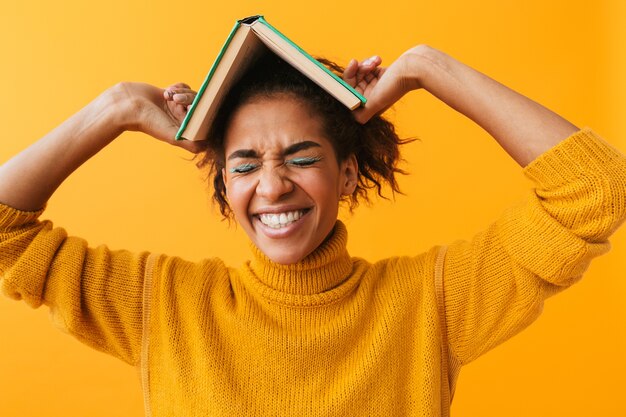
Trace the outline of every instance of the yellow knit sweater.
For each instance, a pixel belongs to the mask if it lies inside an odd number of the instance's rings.
[[[442,412],[442,359],[451,365],[451,386],[459,368],[518,332],[538,316],[546,298],[578,280],[592,258],[609,250],[608,237],[626,216],[626,159],[589,130],[580,131],[537,159],[524,170],[536,187],[526,202],[506,211],[500,219],[470,241],[450,244],[443,269],[446,331],[450,358],[442,358],[442,337],[433,281],[437,248],[417,256],[387,259],[373,264],[348,255],[346,249],[347,231],[339,222],[331,239],[298,265],[282,266],[273,263],[257,250],[252,261],[239,268],[232,268],[215,258],[193,263],[174,257],[88,247],[82,239],[66,236],[64,230],[37,220],[41,212],[27,213],[0,205],[0,269],[3,291],[12,298],[25,300],[30,306],[49,305],[56,323],[89,345],[114,355],[141,368],[148,416],[396,416],[400,415],[439,416]]]

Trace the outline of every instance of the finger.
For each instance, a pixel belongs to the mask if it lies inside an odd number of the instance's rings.
[[[365,79],[361,79],[357,84],[356,87],[357,89],[362,91],[364,92],[367,88],[369,84],[368,83]]]
[[[372,57],[368,58],[361,62],[360,67],[373,69],[382,63],[382,60],[380,56],[376,55],[372,56]]]
[[[172,88],[185,88],[190,89],[190,87],[189,85],[185,83],[179,82],[180,83],[176,83],[167,87],[167,89]]]
[[[379,56],[375,55],[361,62],[359,66],[357,74],[357,78],[364,76],[366,74],[376,70],[382,62],[382,60]]]
[[[359,69],[359,62],[355,59],[351,59],[345,69],[343,74],[343,78],[347,83],[353,87],[356,85],[357,80],[356,75]]]
[[[177,88],[169,87],[164,90],[164,97],[167,99],[172,99],[173,95],[178,94],[190,94],[195,95],[198,93],[197,92],[191,89],[187,88]]]
[[[188,93],[184,94],[180,93],[177,93],[173,94],[172,99],[175,103],[183,105],[187,105],[192,103],[195,97],[195,92],[194,94]]]
[[[192,90],[187,84],[183,83],[178,83],[173,85],[169,86],[164,89],[163,96],[165,100],[173,100],[173,96],[176,94],[193,94],[193,95],[197,94],[196,91]]]
[[[379,71],[382,67],[378,66],[382,63],[382,59],[376,55],[365,60],[359,64],[356,74],[354,77],[355,80],[354,83],[361,88],[365,88],[360,84],[364,79],[368,83],[378,76]]]
[[[163,95],[164,99],[168,102],[173,102],[174,104],[181,105],[185,106],[191,104],[194,100],[197,94],[195,91],[188,89],[168,89],[163,91]]]
[[[180,123],[184,118],[186,115],[186,105],[174,104],[170,111],[171,114],[176,121]]]
[[[174,93],[174,94],[179,93],[191,93],[195,94],[196,92],[196,91],[189,88],[177,87],[169,87],[165,90],[168,91],[170,91]]]
[[[372,89],[376,85],[377,81],[382,77],[385,72],[386,68],[382,67],[377,67],[372,71],[365,74],[363,76],[359,83],[359,84],[363,83],[364,87],[366,86]]]

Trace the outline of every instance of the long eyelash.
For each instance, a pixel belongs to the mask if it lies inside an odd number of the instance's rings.
[[[230,174],[231,173],[246,173],[251,171],[256,168],[256,165],[247,163],[248,164],[243,164],[229,169]]]
[[[294,158],[286,161],[286,163],[298,166],[306,166],[314,164],[314,163],[319,161],[323,158],[319,157],[301,157],[299,158]]]

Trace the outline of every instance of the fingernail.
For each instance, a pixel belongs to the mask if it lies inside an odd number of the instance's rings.
[[[363,65],[369,65],[373,63],[378,57],[379,56],[375,55],[367,59],[363,62]]]
[[[183,94],[173,94],[173,100],[181,102],[186,101],[186,96]]]

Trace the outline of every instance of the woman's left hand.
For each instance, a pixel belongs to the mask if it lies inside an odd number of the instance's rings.
[[[472,120],[494,137],[498,142],[521,166],[525,166],[537,157],[576,131],[577,127],[550,110],[451,57],[444,53],[426,45],[418,45],[408,50],[387,68],[380,67],[380,58],[376,57],[365,61],[360,64],[354,60],[349,63],[343,75],[345,80],[368,98],[366,105],[352,112],[359,123],[365,123],[373,116],[384,111],[408,92],[415,89],[424,89],[450,107]]]
[[[366,105],[354,111],[354,117],[360,123],[366,123],[371,117],[384,111],[391,106],[409,91],[419,88],[415,71],[411,64],[411,60],[407,59],[411,53],[412,49],[403,54],[387,68],[379,66],[383,62],[379,56],[374,56],[359,63],[356,59],[352,59],[344,71],[343,79],[360,93],[366,97],[367,101]]]

